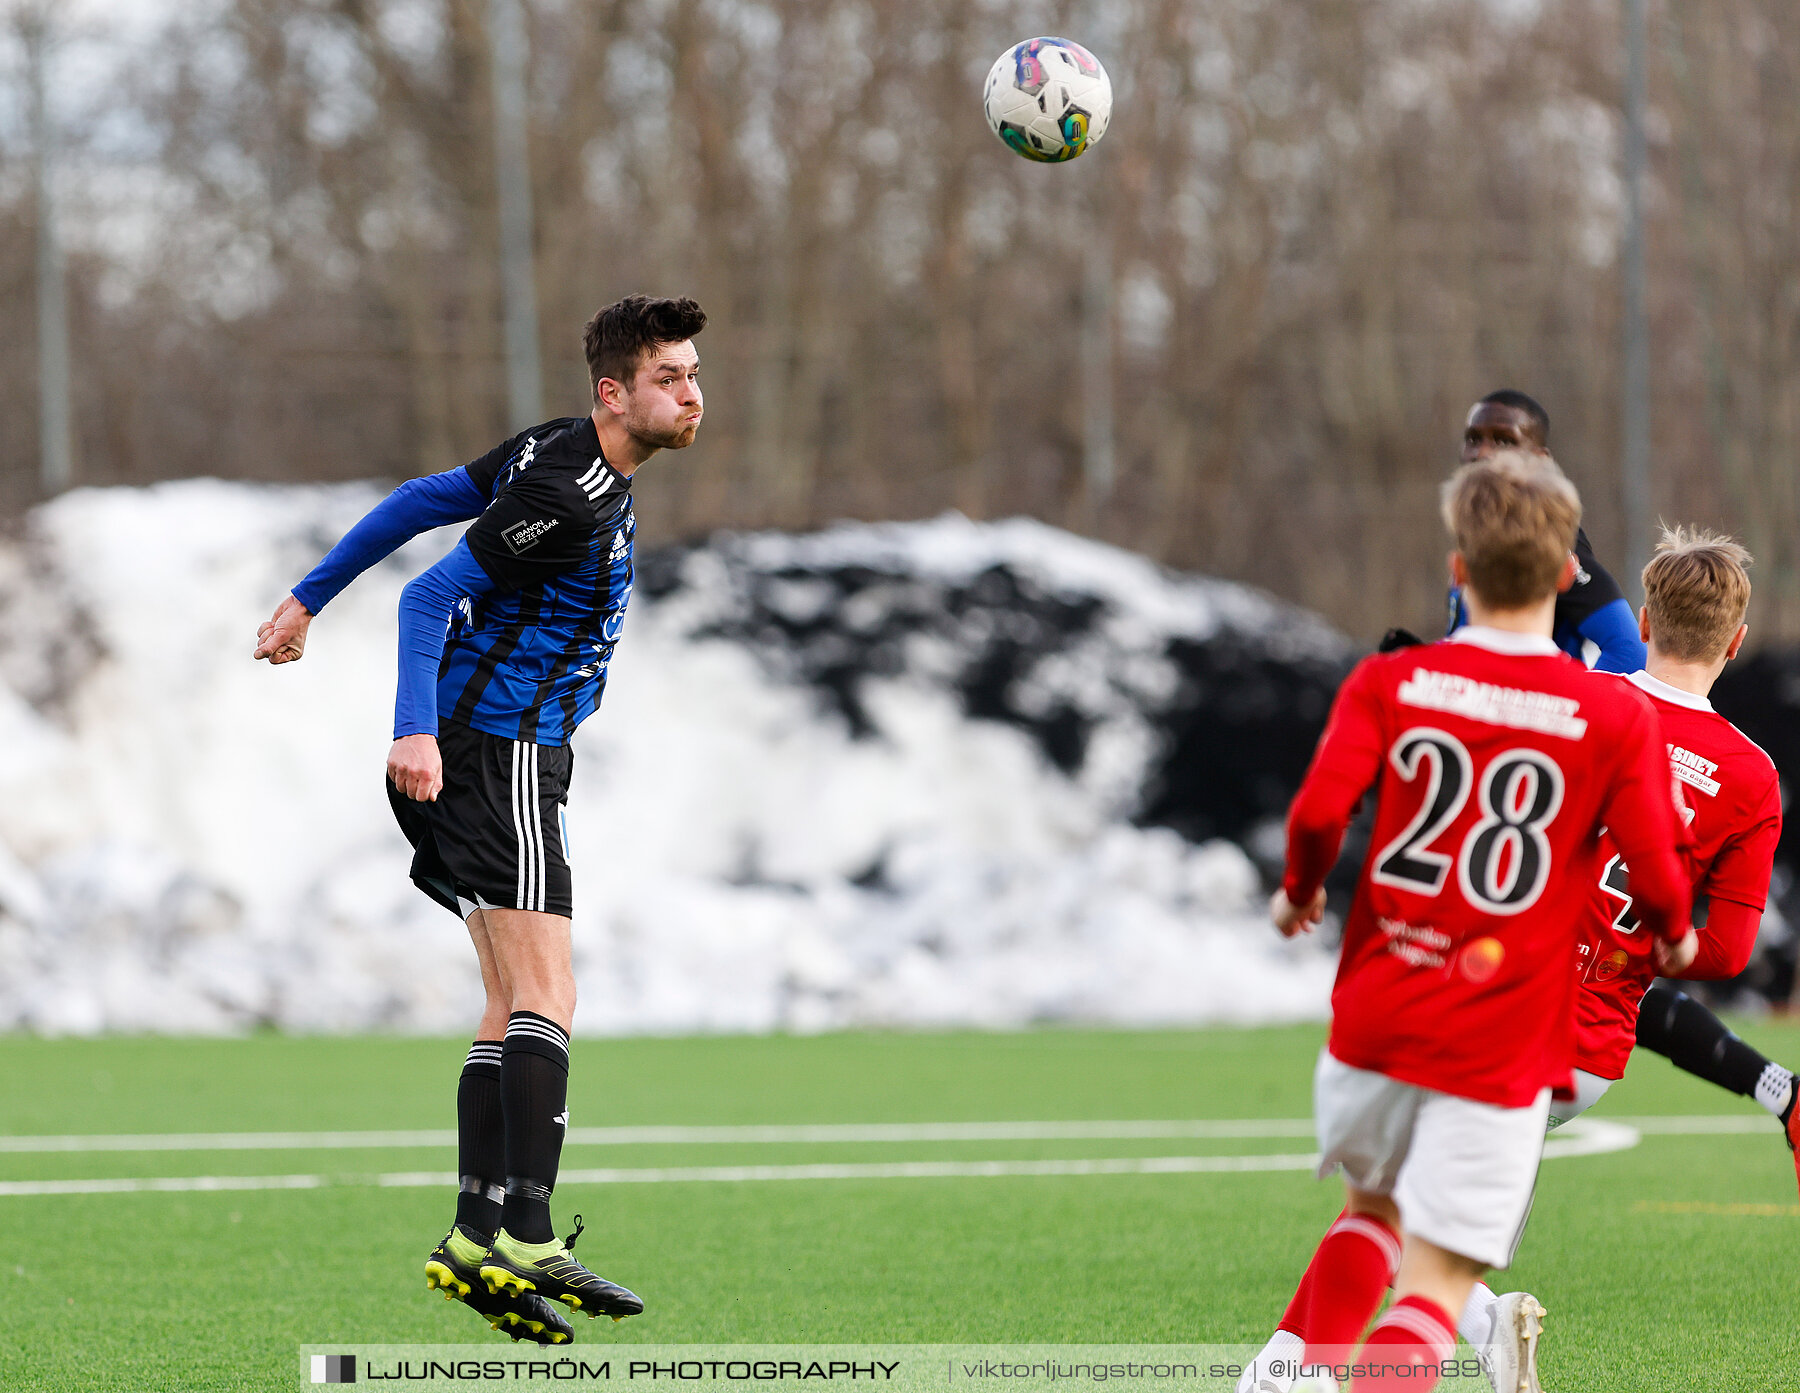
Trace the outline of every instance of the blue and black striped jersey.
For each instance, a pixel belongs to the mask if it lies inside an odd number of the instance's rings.
[[[464,467],[468,479],[490,501],[463,539],[495,589],[463,597],[451,617],[436,682],[438,715],[492,734],[550,745],[566,744],[577,725],[598,707],[632,590],[635,521],[629,481],[606,462],[590,417],[556,419],[522,433]]]

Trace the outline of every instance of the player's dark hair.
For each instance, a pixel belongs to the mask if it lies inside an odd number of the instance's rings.
[[[1525,393],[1509,388],[1494,391],[1481,398],[1479,404],[1493,404],[1508,407],[1522,412],[1532,419],[1536,427],[1541,443],[1547,446],[1549,442],[1550,423],[1547,411],[1534,399]]]
[[[605,377],[629,387],[644,358],[656,345],[681,342],[697,335],[707,324],[707,313],[691,298],[663,298],[632,294],[600,310],[585,326],[583,338],[592,389],[597,393],[598,382]]]

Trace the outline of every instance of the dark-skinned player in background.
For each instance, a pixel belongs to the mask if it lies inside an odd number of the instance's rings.
[[[1241,1393],[1338,1388],[1335,1375],[1393,1285],[1396,1299],[1357,1353],[1356,1393],[1431,1389],[1456,1346],[1456,1318],[1485,1268],[1509,1266],[1529,1211],[1552,1094],[1571,1094],[1575,1053],[1573,962],[1581,911],[1603,865],[1601,831],[1607,827],[1635,869],[1636,907],[1663,971],[1681,971],[1696,952],[1680,850],[1685,838],[1654,709],[1636,688],[1572,661],[1551,639],[1556,597],[1574,578],[1579,495],[1546,453],[1509,450],[1463,466],[1443,488],[1443,517],[1456,545],[1449,562],[1471,622],[1443,641],[1366,658],[1345,681],[1289,817],[1286,875],[1270,906],[1277,929],[1291,936],[1321,919],[1325,880],[1357,804],[1374,795],[1375,832],[1345,924],[1328,1041],[1314,1076],[1322,1175],[1344,1172],[1347,1207],[1321,1241],[1271,1343],[1238,1384]]]
[[[1593,668],[1626,674],[1644,667],[1645,651],[1631,606],[1611,574],[1597,561],[1584,530],[1578,529],[1573,553],[1577,564],[1574,582],[1558,596],[1552,637],[1561,649],[1584,663],[1587,644],[1595,645]],[[1549,417],[1542,406],[1522,392],[1504,388],[1487,395],[1471,407],[1465,422],[1460,454],[1462,463],[1470,463],[1506,448],[1548,454]],[[1449,632],[1467,621],[1459,589],[1452,586],[1449,597]]]

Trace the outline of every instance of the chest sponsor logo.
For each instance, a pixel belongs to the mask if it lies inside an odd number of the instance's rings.
[[[1712,777],[1718,771],[1718,764],[1680,746],[1668,745],[1668,750],[1672,771],[1676,778],[1709,796],[1717,796],[1722,785]]]
[[[1583,739],[1589,723],[1578,715],[1579,701],[1547,693],[1503,687],[1459,675],[1418,668],[1397,690],[1400,703],[1419,708],[1447,712],[1487,724],[1533,731],[1575,739]]]
[[[1377,921],[1380,931],[1387,937],[1387,951],[1413,966],[1441,968],[1447,963],[1446,953],[1453,943],[1449,936],[1431,926],[1415,925],[1403,921],[1381,917]]]
[[[1598,961],[1594,968],[1593,980],[1598,983],[1608,982],[1619,976],[1628,963],[1628,954],[1622,949],[1614,949]]]
[[[532,520],[522,520],[503,529],[501,535],[509,548],[515,555],[523,553],[535,545],[546,535],[559,524],[557,518]]]

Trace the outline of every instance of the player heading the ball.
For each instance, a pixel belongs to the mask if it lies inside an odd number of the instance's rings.
[[[426,1287],[460,1300],[514,1339],[556,1345],[572,1339],[571,1326],[554,1305],[621,1318],[644,1310],[638,1295],[591,1272],[570,1253],[584,1226],[558,1241],[550,1209],[568,1123],[567,1088],[576,986],[572,963],[573,880],[566,812],[575,728],[598,708],[634,585],[634,474],[650,457],[694,442],[704,411],[695,338],[708,320],[696,301],[632,295],[598,311],[583,331],[591,391],[587,414],[543,422],[503,442],[464,467],[405,482],[349,531],[260,628],[254,656],[279,665],[302,658],[311,618],[357,576],[421,531],[474,520],[451,552],[404,587],[400,609],[398,687],[386,792],[396,820],[415,851],[410,876],[420,891],[465,922],[479,966],[486,1002],[457,1086],[459,1177],[453,1226],[425,1261]]]
[[[1320,920],[1326,879],[1353,811],[1370,791],[1376,796],[1374,836],[1345,925],[1330,1034],[1314,1079],[1321,1176],[1343,1171],[1348,1204],[1320,1244],[1266,1354],[1315,1352],[1336,1363],[1360,1337],[1392,1282],[1397,1299],[1368,1337],[1358,1391],[1429,1389],[1456,1346],[1456,1319],[1484,1268],[1509,1266],[1528,1213],[1552,1093],[1570,1091],[1574,1053],[1572,960],[1586,890],[1601,874],[1601,829],[1608,826],[1633,867],[1638,914],[1664,971],[1680,971],[1694,955],[1678,808],[1654,711],[1635,686],[1584,669],[1551,640],[1556,593],[1571,582],[1580,498],[1549,455],[1505,450],[1459,469],[1443,488],[1443,516],[1456,545],[1449,564],[1472,621],[1442,642],[1365,658],[1345,681],[1289,818],[1286,877],[1270,903],[1277,929],[1289,936]],[[1259,1360],[1239,1389],[1285,1393],[1295,1382]]]

